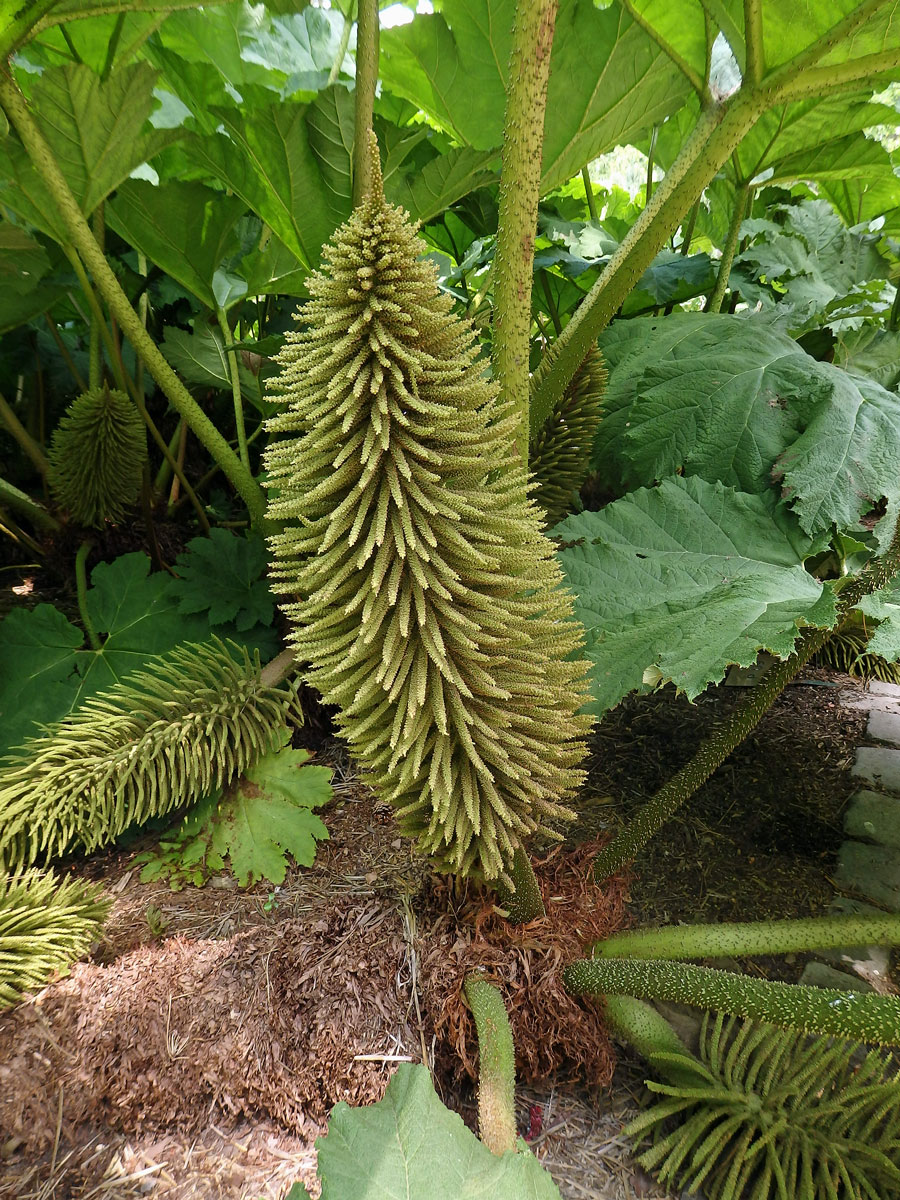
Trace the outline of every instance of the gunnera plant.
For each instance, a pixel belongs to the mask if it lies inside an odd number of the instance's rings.
[[[260,668],[259,657],[235,646],[236,659],[224,643],[215,638],[209,643],[187,644],[154,659],[148,669],[133,674],[107,692],[91,698],[61,722],[9,754],[0,768],[0,869],[10,872],[77,847],[88,852],[111,842],[129,826],[195,802],[221,788],[264,755],[280,747],[289,713],[298,719],[293,687],[272,685]]]
[[[102,898],[99,887],[74,880],[61,881],[49,872],[30,870],[17,875],[0,879],[0,1009],[17,1003],[24,992],[41,987],[57,971],[62,970],[86,951],[97,937],[110,907],[110,902]]]
[[[53,436],[49,453],[50,470],[49,481],[55,500],[79,525],[99,527],[106,521],[118,522],[138,499],[147,454],[145,426],[139,412],[126,394],[103,385],[81,394],[67,409]]]
[[[542,534],[543,515],[528,495],[527,472],[512,447],[517,418],[485,377],[473,329],[453,314],[406,213],[384,201],[377,145],[372,138],[373,189],[323,251],[324,268],[307,283],[313,299],[296,314],[300,330],[289,332],[273,391],[284,410],[267,424],[275,439],[266,454],[271,518],[285,525],[271,540],[274,585],[292,625],[291,644],[309,682],[338,710],[341,731],[381,797],[392,803],[402,828],[441,869],[510,883],[509,865],[527,837],[572,815],[564,802],[580,781],[579,763],[589,719],[578,712],[588,697],[579,633],[551,544]]]
[[[648,1082],[648,1087],[661,1098],[625,1130],[638,1140],[650,1135],[654,1144],[640,1155],[639,1162],[668,1186],[699,1190],[710,1200],[878,1200],[900,1195],[900,1073],[889,1057],[873,1050],[861,1057],[852,1046],[820,1037],[798,1037],[794,1031],[706,1014],[701,1033],[700,1060],[687,1053],[652,1054],[650,1061],[670,1083]]]
[[[552,411],[532,442],[530,450],[530,464],[533,477],[539,486],[535,494],[536,502],[545,510],[547,527],[554,525],[572,510],[572,498],[587,477],[593,442],[601,416],[602,402],[608,379],[608,374],[599,349],[594,347],[567,387],[561,400]]]

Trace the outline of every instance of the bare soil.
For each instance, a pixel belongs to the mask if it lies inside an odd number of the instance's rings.
[[[389,811],[354,777],[322,714],[305,731],[321,762],[335,767],[336,799],[324,816],[332,836],[309,871],[292,871],[281,888],[260,886],[241,893],[227,875],[181,894],[140,882],[132,845],[71,866],[106,885],[116,898],[112,918],[90,961],[0,1018],[0,1196],[48,1200],[150,1196],[174,1200],[281,1200],[295,1178],[316,1190],[314,1142],[333,1103],[377,1100],[398,1061],[427,1062],[446,1101],[473,1124],[474,1033],[459,991],[467,971],[479,965],[504,989],[517,1041],[521,1127],[567,1197],[624,1198],[664,1196],[634,1165],[621,1130],[640,1102],[641,1067],[626,1049],[613,1075],[614,1052],[596,1011],[563,993],[557,975],[585,944],[633,921],[643,924],[801,915],[824,911],[834,893],[828,872],[841,840],[841,812],[854,787],[848,772],[866,717],[840,704],[839,689],[862,685],[834,672],[815,670],[785,692],[752,737],[641,854],[631,875],[594,886],[589,867],[599,845],[689,757],[699,741],[739,698],[736,688],[713,689],[692,706],[667,690],[626,701],[597,730],[579,822],[566,844],[538,855],[548,917],[515,931],[495,912],[493,895],[433,876],[398,835]],[[741,965],[758,973],[794,979],[803,956]]]

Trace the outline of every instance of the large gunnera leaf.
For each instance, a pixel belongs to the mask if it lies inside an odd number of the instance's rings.
[[[770,322],[729,315],[683,314],[660,319],[639,319],[613,324],[600,341],[610,375],[592,463],[606,485],[623,493],[677,473],[725,483],[749,493],[763,493],[779,486],[810,537],[837,528],[858,532],[860,519],[884,498],[893,506],[900,502],[900,398],[875,382],[815,360]]]
[[[729,664],[750,665],[762,648],[784,657],[791,652],[801,625],[828,626],[836,619],[833,592],[803,569],[803,560],[815,548],[773,497],[746,494],[693,477],[664,480],[658,489],[642,489],[598,512],[585,512],[565,519],[553,532],[564,540],[559,555],[569,585],[576,595],[576,613],[586,629],[586,653],[592,664],[593,712],[602,713],[643,682],[647,672],[653,681],[672,681],[691,698],[722,677]]]
[[[317,1141],[319,1175],[322,1180],[322,1200],[467,1200],[559,1200],[559,1192],[551,1177],[528,1150],[495,1155],[465,1126],[459,1115],[447,1109],[437,1097],[427,1067],[402,1063],[388,1085],[384,1098],[374,1105],[352,1109],[341,1101],[332,1111],[327,1136]]]

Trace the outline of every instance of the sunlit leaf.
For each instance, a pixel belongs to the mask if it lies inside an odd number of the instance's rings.
[[[631,691],[640,688],[648,671],[657,681],[672,681],[691,698],[722,677],[730,663],[753,664],[762,648],[784,657],[790,653],[802,624],[831,625],[835,615],[834,595],[802,567],[814,546],[773,495],[749,495],[694,477],[673,477],[653,489],[641,489],[597,512],[586,512],[565,519],[553,532],[564,540],[559,556],[569,586],[576,596],[575,612],[586,631],[586,655],[593,664],[591,676],[596,712],[604,712]]]
[[[145,123],[155,103],[152,91],[157,74],[148,63],[139,63],[119,70],[103,81],[87,67],[74,65],[45,71],[33,84],[31,99],[35,117],[59,167],[83,211],[88,214],[139,165],[181,134],[176,130],[145,131]],[[62,243],[69,239],[44,182],[19,141],[11,136],[0,142],[0,200],[23,219]]]

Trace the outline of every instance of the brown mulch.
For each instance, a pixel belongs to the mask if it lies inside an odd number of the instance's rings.
[[[431,880],[427,905],[434,919],[420,941],[419,962],[425,1004],[442,1052],[438,1059],[445,1072],[463,1071],[476,1078],[477,1039],[470,1013],[460,998],[465,977],[476,969],[501,989],[510,1017],[516,1051],[517,1077],[533,1084],[554,1075],[559,1084],[589,1080],[594,1087],[606,1087],[611,1079],[616,1059],[596,1008],[567,994],[561,982],[561,968],[583,955],[585,946],[626,925],[624,880],[619,876],[599,889],[592,879],[592,862],[606,836],[565,852],[558,846],[534,864],[541,883],[547,916],[526,925],[512,928],[497,912],[494,897],[477,892],[460,907],[452,905],[452,885],[442,879]]]
[[[510,1006],[522,1078],[539,1080],[561,1067],[567,1078],[608,1085],[615,1060],[599,1015],[563,992],[558,967],[579,953],[583,940],[605,936],[624,921],[624,886],[620,880],[600,891],[589,879],[595,844],[568,851],[558,846],[539,864],[550,916],[513,931],[494,910],[495,896],[471,885],[453,902],[451,881],[430,876],[365,788],[348,780],[338,782],[338,804],[327,816],[331,834],[315,867],[273,892],[255,888],[255,902],[224,887],[170,895],[158,885],[142,886],[122,855],[107,855],[107,871],[124,872],[108,932],[95,961],[75,965],[72,974],[0,1018],[0,1138],[20,1161],[60,1145],[67,1151],[91,1134],[107,1144],[112,1131],[140,1140],[178,1128],[181,1137],[200,1136],[213,1125],[263,1121],[309,1139],[321,1131],[330,1108],[340,1100],[359,1105],[380,1099],[396,1060],[423,1061],[449,1075],[455,1048],[473,1073],[477,1044],[462,994],[463,979],[472,969],[484,969],[500,984]]]
[[[622,879],[597,890],[588,869],[599,839],[608,838],[691,754],[699,741],[741,696],[737,689],[713,689],[692,706],[667,691],[628,699],[597,730],[576,840],[548,852],[540,866],[549,916],[522,929],[511,930],[495,910],[496,897],[432,876],[397,832],[389,811],[361,788],[340,749],[315,732],[316,761],[336,768],[336,801],[324,815],[331,834],[310,870],[290,872],[283,886],[239,891],[226,875],[203,889],[172,894],[163,883],[141,884],[131,861],[135,847],[98,856],[78,867],[115,894],[114,914],[93,960],[0,1019],[0,1196],[28,1200],[125,1200],[148,1194],[169,1200],[280,1200],[295,1177],[315,1186],[312,1141],[332,1102],[378,1099],[398,1060],[424,1061],[435,1071],[439,1091],[471,1121],[474,1103],[463,1075],[474,1064],[474,1034],[460,991],[467,971],[479,967],[504,990],[514,1027],[521,1080],[543,1080],[518,1090],[524,1130],[532,1108],[542,1113],[543,1129],[534,1146],[567,1197],[662,1196],[631,1164],[621,1125],[633,1116],[642,1070],[627,1056],[610,1089],[586,1091],[573,1080],[605,1084],[613,1059],[597,1014],[558,991],[558,965],[580,955],[583,945],[636,918],[643,924],[798,915],[824,911],[833,893],[828,873],[841,838],[842,809],[854,786],[848,772],[866,715],[841,706],[837,687],[858,686],[837,672],[817,671],[784,693],[757,731],[637,858],[629,894]],[[792,979],[803,964],[778,961],[748,967]]]

